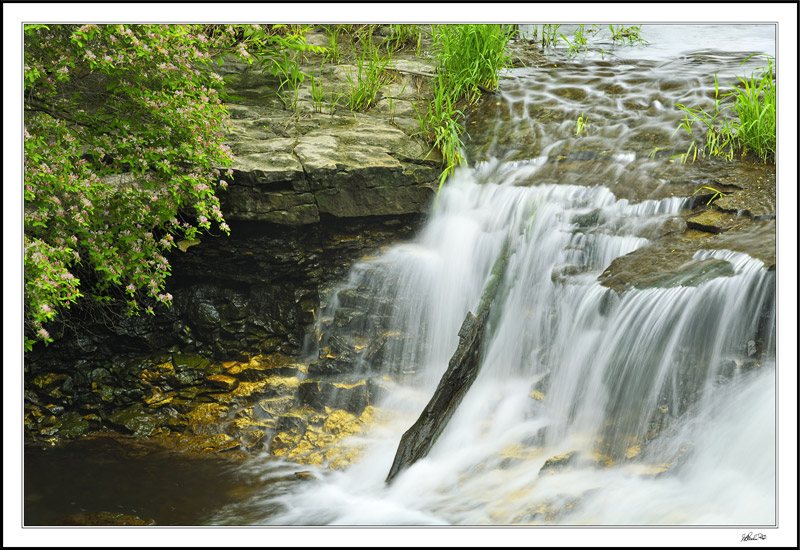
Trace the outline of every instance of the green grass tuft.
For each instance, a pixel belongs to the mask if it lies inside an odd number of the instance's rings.
[[[514,26],[496,25],[434,25],[432,29],[433,37],[433,52],[437,75],[431,86],[433,97],[427,113],[418,116],[423,135],[441,151],[444,161],[444,169],[440,178],[439,190],[456,168],[464,163],[462,135],[464,131],[461,121],[463,114],[462,107],[477,100],[482,92],[497,89],[499,71],[509,66],[510,60],[504,48],[514,33]]]
[[[683,163],[690,158],[694,162],[698,154],[705,156],[721,156],[731,161],[737,154],[741,156],[751,155],[766,163],[775,161],[776,135],[776,95],[774,61],[771,56],[766,56],[768,63],[759,76],[752,74],[749,79],[737,76],[740,85],[731,84],[732,90],[720,96],[718,81],[715,75],[715,95],[713,108],[708,112],[702,109],[690,108],[682,104],[676,104],[676,107],[684,112],[684,119],[675,131],[683,130],[690,136],[691,141],[686,153],[677,155]],[[705,127],[705,142],[700,149],[693,133],[693,127],[696,122]]]

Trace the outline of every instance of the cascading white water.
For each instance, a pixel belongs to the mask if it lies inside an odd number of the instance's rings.
[[[377,360],[361,364],[364,371],[381,378],[388,391],[378,406],[391,414],[357,441],[365,446],[360,459],[343,472],[310,468],[318,479],[279,496],[257,496],[246,505],[248,522],[281,525],[770,525],[775,523],[775,273],[745,254],[723,250],[698,251],[690,264],[724,263],[727,272],[629,289],[619,294],[597,281],[612,261],[649,243],[688,203],[676,197],[635,202],[617,198],[617,189],[661,186],[665,170],[643,138],[674,129],[679,115],[663,107],[688,92],[705,99],[713,88],[699,89],[708,67],[689,69],[694,53],[654,68],[654,64],[580,66],[580,72],[542,69],[509,80],[496,102],[499,122],[483,136],[489,144],[474,167],[460,169],[443,189],[418,238],[355,266],[340,289],[356,289],[369,308],[350,336],[359,338],[371,322],[396,337]],[[475,310],[494,264],[507,245],[510,255],[482,343],[479,375],[428,455],[403,471],[389,485],[385,481],[402,436],[429,401],[458,344],[458,333],[467,312]],[[592,105],[593,133],[581,141],[574,139],[574,121],[582,109],[570,93]],[[332,318],[345,309],[334,294],[324,316]],[[593,154],[600,162],[570,165]],[[670,92],[683,79],[687,87]],[[737,53],[726,70],[739,64]]]
[[[771,524],[774,520],[774,363],[746,364],[748,343],[774,332],[774,319],[758,317],[768,306],[773,274],[744,254],[721,251],[698,253],[696,261],[712,257],[731,262],[734,274],[690,286],[626,291],[621,297],[597,283],[597,277],[612,259],[640,247],[646,240],[638,236],[641,227],[679,212],[682,200],[648,201],[634,205],[618,200],[604,187],[585,188],[566,185],[514,186],[519,167],[488,164],[460,171],[443,192],[433,216],[418,239],[357,267],[345,287],[359,286],[373,293],[376,303],[394,304],[393,329],[407,334],[403,345],[379,368],[396,372],[396,362],[411,361],[419,372],[394,385],[381,407],[392,412],[392,421],[376,426],[365,438],[365,457],[343,472],[318,471],[319,481],[263,504],[283,510],[265,521],[280,525],[574,524],[607,525],[720,524]],[[506,239],[511,241],[511,258],[490,319],[479,376],[429,455],[400,474],[390,486],[384,482],[400,438],[428,401],[456,346],[458,330],[466,312],[475,307],[492,266]],[[599,209],[601,222],[589,232],[577,231],[573,218]],[[563,468],[545,466],[547,459],[565,457]],[[768,339],[761,357],[774,357],[774,343]]]

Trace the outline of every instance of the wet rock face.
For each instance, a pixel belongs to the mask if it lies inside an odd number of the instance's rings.
[[[354,448],[341,442],[344,438],[365,432],[380,413],[373,405],[384,390],[379,384],[362,377],[316,377],[308,374],[306,365],[285,354],[258,355],[245,362],[231,361],[215,362],[201,356],[175,353],[171,355],[144,357],[92,370],[81,369],[73,376],[43,376],[36,379],[49,394],[27,393],[25,418],[28,443],[55,444],[95,433],[112,433],[116,438],[143,440],[172,451],[237,456],[243,451],[268,451],[303,463],[328,464],[336,468],[345,467],[357,457]],[[65,386],[71,387],[68,394],[62,393]]]
[[[232,235],[228,238],[208,239],[184,252],[175,249],[170,259],[174,270],[167,289],[174,297],[172,307],[154,316],[128,317],[117,315],[96,323],[67,319],[61,329],[51,331],[63,336],[50,346],[38,348],[26,356],[26,362],[36,374],[71,372],[80,361],[102,362],[117,357],[134,357],[148,350],[155,354],[170,349],[222,359],[235,359],[255,354],[276,352],[298,353],[318,314],[321,290],[342,277],[353,262],[387,244],[411,236],[417,221],[414,217],[392,218],[377,217],[341,222],[331,220],[302,229],[252,222],[232,222]],[[53,387],[58,381],[50,380],[46,384]]]
[[[35,441],[74,439],[101,428],[144,437],[185,430],[194,420],[179,420],[198,404],[219,399],[218,395],[246,394],[256,382],[263,385],[263,372],[248,362],[251,356],[279,353],[299,355],[305,339],[312,335],[320,307],[321,296],[333,282],[341,279],[354,260],[414,231],[415,219],[380,218],[342,223],[331,221],[300,231],[291,228],[242,222],[232,225],[234,236],[173,253],[173,271],[169,291],[175,296],[173,306],[165,315],[121,318],[117,324],[83,324],[80,338],[63,337],[46,348],[37,349],[26,357],[26,429]],[[360,414],[368,402],[367,386],[340,387],[354,382],[335,379],[304,386],[302,395],[307,404],[314,407],[335,406]],[[268,441],[268,433],[249,433],[245,445]],[[192,442],[199,448],[218,448],[231,442]],[[246,360],[231,373],[221,366],[225,361]],[[277,378],[272,389],[263,390],[264,398],[275,398],[280,387]],[[280,376],[297,376],[296,368],[286,367]],[[300,385],[294,384],[293,397]]]

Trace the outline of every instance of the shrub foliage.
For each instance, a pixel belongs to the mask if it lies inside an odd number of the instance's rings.
[[[253,61],[247,47],[263,53],[285,45],[286,38],[273,30],[257,26],[147,25],[26,25],[24,39],[24,288],[26,351],[37,341],[53,341],[44,325],[83,296],[81,303],[103,304],[124,299],[129,313],[154,312],[154,307],[171,304],[172,296],[165,291],[165,280],[171,270],[166,254],[182,240],[196,238],[199,232],[229,233],[215,191],[225,187],[232,155],[225,141],[231,122],[223,101],[223,80],[212,68],[222,53],[236,54],[245,61]]]

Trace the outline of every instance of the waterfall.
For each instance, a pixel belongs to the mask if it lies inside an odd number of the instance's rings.
[[[738,53],[710,59],[701,52],[654,61],[569,59],[514,71],[465,125],[471,139],[470,166],[460,168],[442,189],[417,237],[353,266],[346,280],[328,295],[318,329],[320,351],[348,342],[362,350],[354,368],[386,390],[375,405],[386,414],[365,434],[352,437],[363,449],[359,460],[342,472],[310,467],[316,480],[282,494],[254,497],[247,510],[264,510],[261,523],[280,525],[425,525],[770,526],[776,522],[776,366],[775,271],[739,250],[701,248],[691,257],[662,250],[658,265],[679,264],[669,273],[656,272],[623,288],[605,285],[603,277],[614,261],[687,227],[683,219],[699,202],[684,198],[717,176],[718,166],[669,163],[670,155],[685,152],[687,144],[670,138],[682,115],[668,106],[691,98],[713,98],[712,69],[739,70]],[[482,335],[478,375],[428,453],[385,483],[402,438],[430,402],[458,346],[461,324],[476,307],[501,253],[509,256]],[[574,121],[585,111],[589,121],[586,132],[576,137]]]
[[[346,471],[320,473],[320,480],[297,492],[270,500],[284,511],[267,521],[275,524],[412,525],[445,524],[733,525],[774,523],[775,471],[774,273],[744,253],[700,250],[691,261],[720,260],[729,263],[730,273],[709,280],[616,292],[599,284],[597,278],[613,259],[647,244],[648,226],[677,214],[686,204],[674,198],[633,204],[616,198],[605,186],[519,185],[536,173],[536,165],[489,162],[459,172],[443,190],[433,213],[417,239],[356,266],[341,289],[358,289],[369,307],[361,322],[348,327],[354,337],[381,330],[401,336],[363,371],[383,378],[390,389],[378,407],[391,411],[390,420],[374,427],[363,439],[368,451]],[[427,457],[408,468],[388,487],[384,482],[399,440],[429,400],[457,344],[459,328],[467,312],[475,309],[495,259],[508,241],[511,253],[483,340],[479,376]],[[342,304],[333,298],[325,315],[335,317]]]

